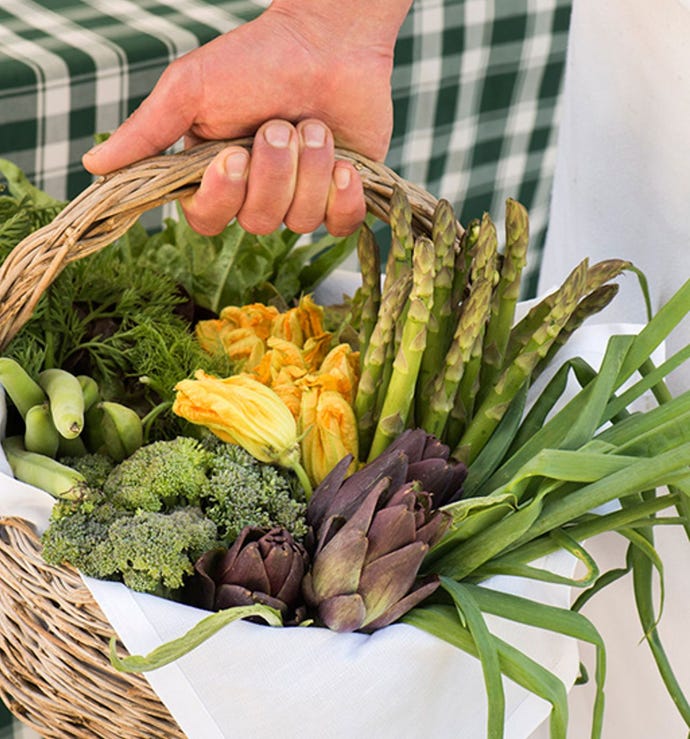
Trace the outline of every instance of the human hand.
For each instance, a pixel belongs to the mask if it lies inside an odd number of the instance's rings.
[[[361,181],[351,164],[334,158],[334,142],[380,161],[385,157],[392,130],[392,109],[390,85],[393,46],[399,25],[367,21],[367,28],[352,28],[359,21],[357,1],[346,7],[324,0],[308,9],[310,2],[275,1],[260,17],[183,56],[169,66],[142,105],[106,141],[83,156],[84,166],[94,174],[103,174],[166,149],[184,135],[187,146],[209,139],[230,139],[255,134],[251,155],[241,146],[228,146],[208,166],[198,190],[181,203],[189,222],[199,233],[218,234],[235,215],[247,231],[269,234],[283,223],[297,233],[311,232],[323,222],[334,236],[353,232],[366,215]],[[339,26],[343,33],[332,33]]]

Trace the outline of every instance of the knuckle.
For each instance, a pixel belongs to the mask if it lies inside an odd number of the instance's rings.
[[[313,232],[324,222],[323,216],[299,216],[288,214],[285,219],[285,225],[295,233],[306,234]]]
[[[190,227],[199,234],[205,236],[211,236],[219,234],[223,229],[225,224],[220,225],[216,220],[200,214],[191,206],[182,207],[186,219]]]
[[[264,215],[250,214],[245,214],[240,211],[237,217],[239,224],[247,232],[258,235],[268,235],[277,229],[281,224],[281,220],[268,217]]]

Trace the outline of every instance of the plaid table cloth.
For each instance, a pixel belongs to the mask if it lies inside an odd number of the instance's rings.
[[[500,227],[506,197],[518,198],[529,210],[532,234],[523,298],[535,289],[540,250],[543,244],[554,165],[560,97],[572,0],[416,0],[398,36],[393,77],[394,135],[386,163],[409,180],[452,202],[463,223],[488,211]],[[114,129],[143,100],[168,62],[225,31],[258,16],[271,0],[4,0],[0,5],[0,155],[21,167],[35,184],[59,199],[72,199],[92,180],[80,164],[81,155],[92,145],[94,134]],[[19,736],[17,727],[9,725],[0,736]]]

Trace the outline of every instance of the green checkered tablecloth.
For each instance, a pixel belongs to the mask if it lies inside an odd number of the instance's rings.
[[[526,295],[535,288],[540,249],[543,243],[554,164],[561,84],[564,67],[571,0],[416,0],[398,38],[393,84],[395,130],[387,163],[405,178],[452,202],[463,222],[489,211],[498,223],[502,217],[506,197],[518,198],[530,211],[532,239]],[[112,130],[140,103],[170,60],[259,14],[270,2],[190,0],[4,0],[0,5],[0,156],[18,164],[37,185],[60,199],[71,199],[92,181],[80,164],[81,155],[92,145],[94,133]],[[19,736],[17,725],[6,727],[4,736]]]
[[[558,113],[572,0],[416,0],[398,38],[394,76],[394,136],[387,162],[402,176],[454,204],[463,223],[488,211],[497,223],[503,216],[506,197],[516,198],[529,209],[532,237],[528,262],[529,274],[525,282],[526,295],[534,292],[540,252],[543,245],[555,159]]]

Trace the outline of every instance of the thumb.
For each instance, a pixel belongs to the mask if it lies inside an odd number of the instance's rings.
[[[184,85],[177,83],[169,83],[165,72],[150,94],[132,114],[111,135],[108,139],[95,146],[83,155],[82,164],[91,174],[102,175],[144,158],[158,154],[178,141],[190,128],[193,122],[193,110],[192,99]],[[187,105],[180,105],[179,100],[185,100]]]

